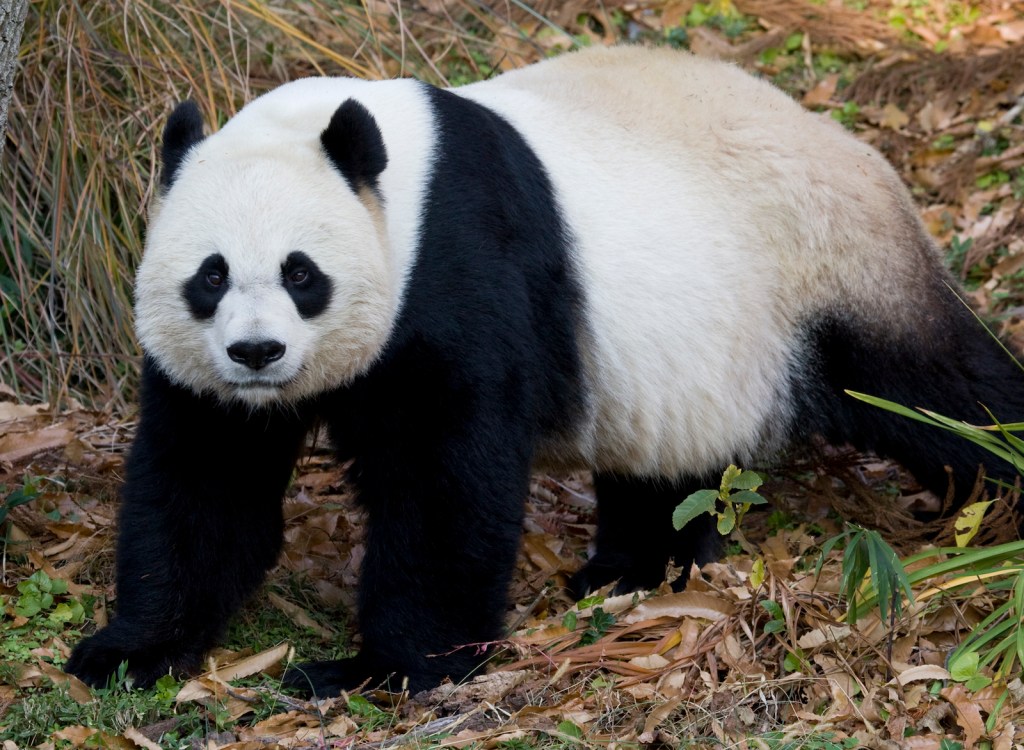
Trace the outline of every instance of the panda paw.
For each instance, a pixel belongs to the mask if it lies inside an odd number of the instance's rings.
[[[92,687],[101,688],[109,684],[111,676],[116,674],[121,664],[125,662],[135,688],[150,688],[161,676],[171,673],[176,675],[194,672],[201,663],[201,655],[192,651],[165,645],[131,648],[125,645],[132,640],[115,623],[79,643],[74,649],[64,668],[65,673],[73,675]]]
[[[319,698],[337,696],[342,692],[358,688],[379,689],[397,693],[406,690],[413,694],[432,687],[440,682],[441,677],[421,675],[400,676],[397,672],[384,669],[362,654],[346,659],[300,663],[289,666],[282,679],[283,686],[297,690],[304,695]]]
[[[568,584],[569,592],[577,601],[611,583],[618,581],[612,591],[612,595],[617,595],[656,588],[665,578],[665,562],[657,560],[639,562],[624,555],[603,554],[599,552],[571,577]]]

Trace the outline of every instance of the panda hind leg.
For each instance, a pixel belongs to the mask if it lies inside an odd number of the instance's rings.
[[[910,408],[920,407],[973,424],[990,424],[988,408],[1002,424],[1024,420],[1024,376],[1015,361],[989,335],[957,299],[945,299],[938,308],[940,325],[921,325],[913,337],[895,339],[878,334],[868,335],[852,324],[837,317],[823,319],[812,330],[812,359],[817,369],[798,389],[801,412],[798,423],[824,434],[833,444],[848,442],[861,449],[868,449],[901,462],[921,484],[941,498],[945,496],[952,478],[956,506],[962,504],[971,494],[981,464],[989,477],[1012,483],[1017,475],[1012,465],[951,432],[928,426],[856,400],[844,393],[846,389],[884,398]]]
[[[679,591],[684,586],[690,566],[695,562],[699,565],[719,557],[719,539],[710,515],[702,515],[677,532],[672,526],[671,515],[676,506],[691,493],[709,486],[705,479],[689,477],[673,481],[607,473],[596,473],[594,481],[598,504],[598,518],[595,555],[570,580],[569,589],[577,599],[614,581],[618,581],[613,592],[617,594],[657,587],[665,578],[666,566],[671,561],[683,571],[673,586]]]

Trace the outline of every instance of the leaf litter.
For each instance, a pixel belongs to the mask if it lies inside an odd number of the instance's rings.
[[[311,703],[282,693],[275,681],[290,658],[302,658],[286,640],[253,652],[220,650],[209,657],[208,670],[176,687],[174,702],[201,705],[227,729],[206,732],[203,748],[393,747],[403,743],[443,747],[512,747],[516,742],[567,741],[588,746],[875,747],[1008,749],[1024,743],[1024,689],[1019,676],[972,691],[946,660],[951,650],[1006,599],[979,584],[949,595],[936,581],[891,623],[871,614],[850,625],[844,619],[841,552],[834,552],[815,570],[820,542],[840,531],[837,515],[878,528],[904,554],[953,539],[953,521],[916,522],[913,512],[942,510],[944,499],[931,497],[888,462],[821,445],[816,451],[795,458],[764,487],[776,511],[749,513],[743,531],[753,549],[691,571],[685,592],[658,591],[572,603],[563,591],[568,577],[583,562],[594,527],[594,502],[587,475],[533,477],[522,550],[510,596],[507,639],[483,646],[492,656],[486,675],[412,696],[365,691]],[[952,261],[980,308],[999,315],[1001,333],[1023,344],[1024,133],[1019,123],[1024,103],[1024,9],[1013,3],[983,2],[973,18],[951,25],[952,5],[937,4],[901,25],[892,21],[907,5],[870,2],[862,12],[837,3],[812,5],[794,0],[736,0],[720,8],[755,20],[751,28],[736,36],[707,24],[690,28],[693,46],[781,79],[806,106],[847,117],[859,137],[881,149],[916,191],[922,216],[941,246],[952,246]],[[5,626],[21,623],[13,607],[20,583],[36,570],[67,583],[69,595],[95,597],[94,623],[105,622],[105,603],[113,600],[113,532],[123,456],[135,428],[132,420],[72,405],[59,411],[0,396],[0,470],[4,486],[32,492],[31,501],[8,505],[1,588]],[[327,642],[349,633],[345,622],[325,620],[318,612],[352,608],[362,554],[362,519],[338,466],[313,444],[285,499],[286,546],[262,606],[278,610],[294,627]],[[664,32],[685,22],[697,3],[671,0],[664,2],[550,5],[558,24],[577,34],[603,23],[607,39]],[[71,648],[55,633],[24,657],[0,664],[0,718],[27,695],[60,684],[82,705],[96,700],[88,688],[58,670]],[[565,41],[530,14],[513,10],[503,23],[486,16],[497,39],[491,63],[498,70],[523,64]],[[75,724],[60,728],[40,747],[160,747],[162,721],[113,733]],[[980,526],[973,544],[998,544],[1015,525],[1012,493],[1003,493]],[[827,71],[816,67],[818,53],[844,56],[849,66]],[[423,4],[440,19],[457,4],[440,1]],[[286,593],[297,578],[307,584],[301,597]]]

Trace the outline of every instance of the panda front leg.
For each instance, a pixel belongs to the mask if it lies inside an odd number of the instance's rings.
[[[377,443],[355,460],[349,473],[369,517],[358,599],[362,648],[354,658],[302,664],[288,670],[285,683],[313,695],[326,696],[364,684],[414,692],[435,686],[447,676],[457,683],[471,675],[484,662],[495,640],[503,637],[508,590],[519,550],[533,439],[521,416],[509,412],[503,416],[492,411],[444,401],[434,391],[432,408],[413,424],[407,413],[392,418],[375,411],[371,441]],[[426,397],[416,408],[421,412],[431,401]]]
[[[211,399],[201,398],[171,383],[148,358],[143,367],[141,414],[137,435],[126,464],[117,547],[116,614],[108,626],[78,644],[64,669],[89,684],[101,687],[125,660],[137,686],[149,686],[164,674],[192,671],[201,665],[202,657],[222,634],[229,618],[262,581],[267,570],[275,563],[282,543],[282,497],[308,428],[308,421],[296,412],[251,411],[247,408],[226,408]]]

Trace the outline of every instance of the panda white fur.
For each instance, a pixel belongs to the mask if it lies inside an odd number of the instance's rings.
[[[531,466],[593,469],[600,508],[596,555],[573,580],[579,592],[619,579],[621,591],[657,584],[670,557],[685,565],[714,556],[714,534],[699,522],[673,533],[668,512],[687,492],[713,481],[730,461],[750,465],[816,433],[894,456],[939,494],[952,474],[959,497],[969,490],[984,455],[959,441],[852,401],[842,391],[849,387],[982,422],[981,401],[1005,421],[1024,418],[1016,368],[963,309],[897,175],[878,153],[775,89],[729,65],[670,51],[624,47],[575,53],[448,92],[411,80],[300,79],[258,98],[205,140],[196,105],[181,104],[165,128],[162,186],[137,279],[137,329],[145,355],[140,431],[128,463],[120,522],[117,616],[107,628],[78,646],[67,668],[90,683],[103,682],[123,659],[142,685],[171,670],[192,670],[275,560],[281,545],[281,494],[313,420],[326,424],[368,514],[367,551],[359,594],[363,649],[354,659],[307,665],[290,680],[322,695],[372,679],[407,678],[413,690],[467,675],[481,660],[473,645],[499,638]]]

